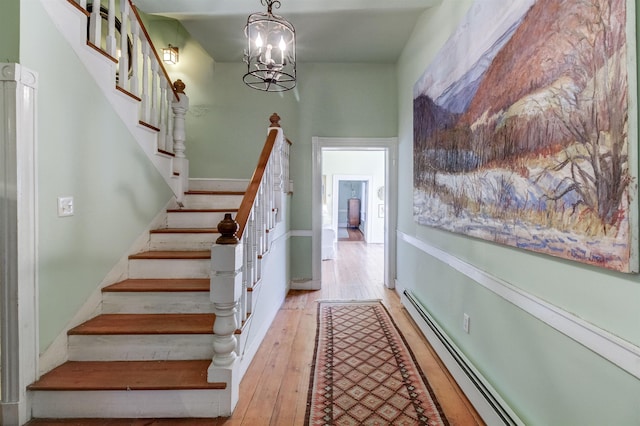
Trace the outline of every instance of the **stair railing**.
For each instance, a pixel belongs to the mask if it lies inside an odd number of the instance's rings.
[[[208,377],[210,382],[224,380],[228,382],[230,371],[234,370],[238,356],[238,342],[235,333],[252,312],[254,302],[251,298],[252,289],[262,278],[261,261],[270,248],[269,234],[282,219],[282,195],[289,193],[289,153],[291,142],[286,139],[279,123],[280,117],[274,113],[270,118],[270,124],[267,138],[252,178],[248,186],[235,220],[228,213],[218,226],[221,235],[212,247],[211,298],[216,314],[214,325],[214,354]]]
[[[140,102],[139,107],[139,124],[157,133],[157,153],[175,158],[172,173],[181,180],[181,187],[176,193],[179,203],[188,184],[188,164],[185,153],[185,145],[186,135],[184,123],[185,115],[188,109],[188,98],[184,92],[185,84],[179,79],[173,84],[152,42],[136,8],[131,0],[120,0],[118,8],[115,0],[66,0],[83,12],[88,17],[87,44],[109,58],[117,64],[115,79],[117,90]],[[97,3],[100,7],[93,7]]]

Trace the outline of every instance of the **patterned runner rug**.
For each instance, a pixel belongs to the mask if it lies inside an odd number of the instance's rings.
[[[339,302],[320,302],[318,308],[318,324],[315,355],[312,367],[305,425],[449,425],[425,377],[417,366],[413,355],[400,332],[384,307],[379,301],[353,302]]]

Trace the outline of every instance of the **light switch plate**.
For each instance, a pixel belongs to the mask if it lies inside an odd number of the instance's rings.
[[[74,202],[73,197],[69,196],[63,197],[58,197],[58,217],[71,216],[74,214]]]

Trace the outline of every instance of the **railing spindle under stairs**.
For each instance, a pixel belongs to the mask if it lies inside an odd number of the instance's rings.
[[[157,151],[162,154],[177,158],[174,164],[173,173],[181,178],[183,188],[175,193],[180,204],[188,183],[188,165],[186,161],[185,148],[186,133],[184,123],[185,115],[188,109],[188,99],[184,91],[185,84],[180,80],[172,82],[153,44],[136,8],[131,0],[121,0],[117,8],[115,0],[66,0],[87,14],[88,20],[88,35],[87,43],[117,63],[117,71],[115,77],[117,89],[140,102],[138,118],[140,125],[156,131],[158,136]],[[94,7],[97,2],[100,6]]]
[[[216,314],[214,326],[214,356],[209,372],[209,381],[225,379],[225,372],[233,369],[237,358],[238,344],[235,332],[248,318],[254,308],[251,293],[254,287],[262,279],[261,261],[270,248],[269,234],[282,219],[282,195],[289,193],[289,151],[291,143],[286,139],[279,123],[280,117],[274,113],[270,118],[270,124],[267,138],[252,178],[248,186],[235,220],[228,213],[218,227],[221,235],[212,248],[211,298]]]

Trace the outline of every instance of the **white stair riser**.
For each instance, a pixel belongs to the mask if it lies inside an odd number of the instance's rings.
[[[245,191],[250,181],[246,179],[189,179],[189,190],[198,191]]]
[[[207,390],[150,390],[140,391],[136,390],[122,391],[32,391],[32,416],[50,418],[145,418],[208,417],[229,416],[230,412],[223,412],[221,404],[227,397],[224,390]]]
[[[213,313],[214,311],[209,292],[103,292],[102,311],[103,314],[152,314],[175,313]]]
[[[210,250],[212,245],[220,235],[216,233],[192,233],[188,234],[174,233],[150,233],[150,250],[164,251],[181,250]]]
[[[166,335],[70,335],[68,339],[69,357],[70,361],[107,361],[188,360],[209,359],[213,358],[213,334],[200,335],[186,334],[178,334]]]
[[[224,217],[225,212],[169,212],[167,218],[167,228],[216,228],[218,224]],[[235,217],[236,213],[231,211],[232,217]]]
[[[210,259],[129,259],[129,278],[209,278],[210,274]]]
[[[241,195],[211,195],[189,194],[185,196],[184,207],[188,209],[237,209],[241,204],[243,196]]]

